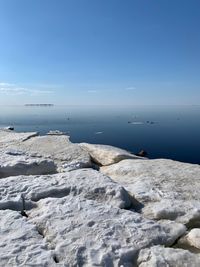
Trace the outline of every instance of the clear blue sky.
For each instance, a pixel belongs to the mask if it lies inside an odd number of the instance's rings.
[[[200,104],[200,0],[195,0],[0,0],[0,104],[17,104],[47,102],[58,104],[179,104]]]

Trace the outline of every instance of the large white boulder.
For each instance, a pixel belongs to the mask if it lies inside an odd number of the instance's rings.
[[[54,259],[54,252],[50,249],[49,249],[45,240],[38,232],[37,227],[32,223],[15,211],[6,210],[4,211],[0,210],[0,267],[14,267],[23,266],[25,267],[34,266],[57,267],[56,263]]]
[[[189,252],[189,251],[181,249],[167,248],[160,246],[155,246],[153,247],[144,249],[140,251],[139,256],[137,262],[137,266],[140,267],[199,267],[200,265],[200,254],[194,254]]]
[[[115,147],[108,145],[91,144],[87,143],[80,143],[80,146],[89,153],[95,163],[105,166],[103,165],[110,165],[118,162],[124,159],[141,159],[141,157],[139,157],[125,150]]]
[[[174,231],[174,223],[166,222],[163,225],[153,221],[145,219],[137,213],[121,209],[105,204],[99,203],[93,200],[89,200],[80,196],[70,196],[59,198],[46,198],[39,201],[36,208],[28,211],[29,220],[36,225],[51,247],[55,249],[55,255],[59,262],[67,265],[64,266],[133,266],[137,256],[138,251],[143,248],[158,244],[162,244],[169,245],[173,244],[176,239],[185,232],[185,227],[180,224],[176,224],[176,231]]]
[[[30,176],[19,176],[0,179],[0,188],[1,192],[0,201],[0,209],[7,209],[22,210],[22,201],[21,194],[25,198],[26,209],[32,208],[38,200],[49,197],[60,198],[69,195],[73,196],[80,195],[87,199],[91,199],[101,203],[105,203],[122,208],[128,208],[133,205],[131,197],[123,187],[114,182],[108,177],[92,169],[80,169],[69,172],[52,175]]]
[[[6,151],[8,152],[2,151],[0,151],[0,178],[9,177],[7,176],[27,175],[48,174],[56,173],[58,171],[57,170],[56,166],[52,160],[27,156],[16,152]]]
[[[56,164],[58,168],[58,171],[63,171],[87,167],[91,167],[90,155],[79,146],[79,145],[71,143],[68,136],[62,135],[48,135],[46,136],[40,136],[32,138],[17,145],[10,147],[13,149],[19,150],[25,153],[30,156],[40,157],[53,160]]]
[[[189,164],[165,159],[157,159],[155,160],[125,160],[113,165],[105,167],[101,167],[101,172],[109,176],[114,180],[123,186],[144,206],[142,211],[147,217],[155,219],[166,219],[175,220],[186,224],[189,226],[193,226],[199,222],[200,216],[200,165]]]

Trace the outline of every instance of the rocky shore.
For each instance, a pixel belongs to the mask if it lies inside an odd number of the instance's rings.
[[[166,159],[158,159],[152,160],[134,155],[124,150],[111,146],[82,143],[78,144],[71,142],[68,136],[56,132],[40,137],[36,132],[24,133],[18,133],[3,128],[0,133],[0,267],[27,266],[48,267],[61,266],[66,267],[97,266],[116,267],[120,266],[129,267],[200,267],[200,165],[188,164]]]

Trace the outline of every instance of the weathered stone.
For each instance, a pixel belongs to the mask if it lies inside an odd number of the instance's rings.
[[[139,159],[142,158],[137,156],[133,154],[132,154],[125,150],[115,147],[107,145],[91,144],[85,143],[81,143],[80,146],[89,153],[95,163],[105,166],[103,165],[110,165],[118,162],[124,159]]]
[[[4,267],[19,266],[74,267],[109,266],[137,267],[200,267],[200,256],[190,252],[200,253],[200,229],[193,229],[187,233],[187,227],[200,227],[200,166],[168,160],[145,160],[124,150],[109,146],[86,144],[73,144],[69,141],[69,137],[57,132],[50,132],[50,135],[35,137],[36,133],[16,133],[9,130],[0,130],[0,179],[0,223],[1,234],[0,247],[0,266]],[[94,166],[90,159],[90,155],[98,165],[111,165],[100,168],[101,173],[92,169],[81,168]],[[56,171],[63,173],[51,174]],[[166,246],[173,246],[173,248],[166,248]],[[179,248],[189,249],[188,251]]]
[[[176,220],[179,222],[185,223],[191,226],[198,223],[200,218],[200,166],[198,165],[183,163],[171,160],[163,159],[158,159],[154,160],[125,160],[113,165],[105,167],[101,167],[101,171],[123,186],[140,202],[144,205],[142,211],[147,217],[155,219],[165,219]]]
[[[4,152],[0,151],[0,178],[9,177],[7,176],[27,175],[48,174],[56,173],[56,166],[52,160],[50,160],[39,158],[28,157],[15,151],[16,152]]]
[[[52,175],[30,176],[21,176],[5,178],[0,180],[0,190],[1,194],[0,199],[0,209],[8,209],[21,210],[22,204],[21,194],[22,196],[22,193],[26,201],[26,209],[32,208],[34,206],[34,202],[44,198],[51,197],[60,198],[69,195],[73,196],[80,195],[87,199],[92,199],[98,202],[105,203],[122,208],[129,208],[132,204],[132,199],[125,189],[104,175],[92,169],[81,169],[74,171]]]
[[[200,265],[200,255],[191,253],[186,250],[179,249],[167,248],[160,246],[155,246],[153,247],[141,250],[137,261],[138,267],[199,267]]]
[[[199,228],[195,228],[191,230],[190,229],[189,233],[188,233],[184,236],[178,241],[178,245],[185,247],[193,247],[197,249],[200,254],[200,230]],[[191,248],[190,248],[191,250],[193,249]]]
[[[31,156],[40,157],[53,160],[56,164],[60,172],[73,169],[79,168],[90,167],[91,165],[90,155],[79,146],[79,145],[71,143],[68,136],[60,135],[48,135],[46,136],[39,136],[28,140],[16,146],[11,147],[13,148],[22,151],[27,155]]]
[[[140,249],[153,245],[160,244],[171,245],[181,235],[185,232],[185,227],[180,224],[176,224],[176,232],[170,223],[160,224],[143,218],[137,213],[116,208],[109,205],[103,204],[96,201],[86,199],[81,196],[68,196],[63,198],[48,198],[40,200],[37,208],[28,211],[29,219],[32,223],[36,224],[38,228],[42,233],[49,244],[55,251],[56,257],[60,263],[64,263],[68,266],[132,266],[137,254]]]
[[[41,266],[52,267],[57,266],[54,260],[54,252],[49,249],[48,248],[42,236],[38,232],[36,226],[23,217],[16,211],[5,210],[5,211],[0,210],[0,229],[1,233],[0,244],[0,266],[4,267],[31,266]]]
[[[188,233],[187,238],[190,244],[191,245],[199,249],[200,249],[200,229],[196,228],[197,229],[193,229]]]
[[[20,144],[26,140],[28,140],[28,139],[36,136],[39,134],[36,132],[18,133],[13,131],[0,129],[0,148],[7,147],[14,144]]]

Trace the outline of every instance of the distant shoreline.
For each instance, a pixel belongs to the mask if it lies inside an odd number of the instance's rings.
[[[54,104],[25,104],[25,106],[48,106],[49,107],[50,106],[54,106]]]

